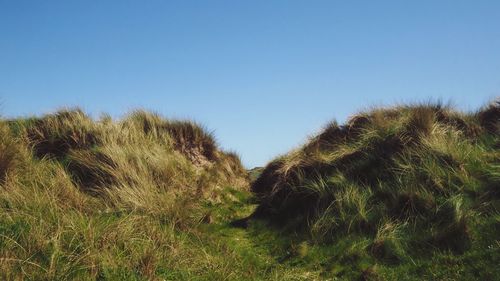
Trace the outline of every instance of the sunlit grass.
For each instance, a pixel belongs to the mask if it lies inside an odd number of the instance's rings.
[[[136,111],[117,121],[105,115],[94,120],[80,110],[66,110],[40,117],[0,121],[0,280],[365,280],[496,280],[500,274],[500,244],[498,237],[500,230],[500,164],[498,124],[498,104],[492,104],[475,113],[456,112],[449,106],[425,104],[371,109],[353,116],[344,126],[331,121],[319,135],[302,146],[274,160],[264,168],[253,170],[252,194],[247,188],[248,176],[236,153],[220,151],[212,134],[196,123],[163,119],[159,114]]]

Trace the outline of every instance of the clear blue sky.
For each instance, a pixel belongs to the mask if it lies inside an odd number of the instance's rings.
[[[75,0],[51,1],[0,0],[0,114],[9,117],[47,113],[64,106],[79,106],[96,117],[101,111],[119,117],[132,109],[140,107],[154,110],[168,117],[195,119],[214,131],[222,147],[239,152],[248,167],[265,164],[268,160],[298,145],[332,118],[343,121],[351,114],[367,106],[434,99],[452,100],[460,109],[471,110],[500,95],[500,1],[232,1],[125,1],[79,1]]]

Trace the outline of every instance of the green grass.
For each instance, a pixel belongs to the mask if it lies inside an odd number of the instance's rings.
[[[106,116],[94,121],[80,110],[66,110],[40,117],[0,121],[0,280],[361,280],[500,280],[500,192],[500,164],[498,128],[498,103],[474,113],[462,113],[437,105],[420,105],[371,110],[357,115],[343,126],[331,121],[324,131],[304,145],[272,161],[267,167],[251,170],[248,175],[236,154],[220,150],[212,135],[196,123],[189,121],[167,120],[156,114],[137,110],[119,121]],[[251,190],[247,187],[250,178],[253,182]]]
[[[324,249],[331,247],[343,249],[343,253],[351,253],[349,257],[336,256],[331,264],[326,263],[323,269],[327,270],[330,266],[347,269],[334,272],[335,276],[348,279],[409,279],[452,280],[491,279],[498,278],[499,246],[498,234],[499,192],[500,182],[498,177],[500,158],[499,144],[500,126],[500,104],[496,102],[475,113],[462,113],[438,104],[429,104],[402,106],[359,113],[342,126],[333,121],[319,134],[302,146],[272,161],[252,184],[252,191],[257,195],[259,206],[250,218],[263,220],[280,229],[300,234],[303,242],[319,245]]]
[[[144,112],[135,112],[121,120],[112,121],[108,116],[95,121],[79,110],[66,110],[36,118],[1,121],[0,160],[0,265],[1,279],[17,279],[22,278],[55,280],[134,279],[156,279],[161,268],[168,271],[198,270],[196,259],[203,259],[203,253],[196,250],[200,222],[206,212],[205,203],[221,201],[223,187],[232,186],[237,190],[244,190],[247,185],[247,176],[237,155],[220,150],[212,136],[194,122],[165,120],[158,115]]]

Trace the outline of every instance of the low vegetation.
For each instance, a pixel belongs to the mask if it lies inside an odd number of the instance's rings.
[[[38,118],[7,120],[0,122],[0,272],[2,280],[25,278],[30,279],[120,279],[137,276],[149,279],[155,277],[161,268],[183,268],[177,261],[190,262],[176,256],[185,255],[179,234],[190,235],[206,214],[203,205],[220,202],[223,189],[230,186],[237,190],[246,190],[247,176],[237,155],[220,150],[211,134],[193,122],[165,120],[158,115],[141,111],[133,112],[122,120],[114,121],[105,116],[95,122],[79,109],[61,111]]]
[[[333,122],[302,146],[274,160],[265,167],[246,171],[235,153],[221,151],[211,133],[194,122],[170,120],[146,111],[135,111],[118,121],[107,116],[94,120],[78,109],[64,110],[43,116],[0,121],[0,280],[320,280],[496,280],[500,274],[500,151],[500,103],[494,103],[474,113],[463,113],[438,104],[416,105],[374,109],[354,115],[344,126]]]
[[[491,280],[499,277],[500,246],[500,104],[496,102],[476,113],[461,113],[439,104],[402,106],[359,113],[342,126],[333,121],[318,135],[301,147],[270,162],[251,187],[260,204],[251,217],[265,220],[279,228],[300,234],[302,240],[312,244],[345,249],[344,253],[336,252],[324,270],[335,276],[349,279],[364,278],[400,279],[420,276],[426,279],[470,279]]]

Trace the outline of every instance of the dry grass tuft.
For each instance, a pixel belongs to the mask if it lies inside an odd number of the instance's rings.
[[[0,125],[0,133],[1,137],[0,142],[0,185],[4,182],[7,175],[14,167],[13,167],[18,161],[18,155],[19,151],[10,133],[8,126],[2,122]]]
[[[498,101],[492,102],[488,107],[484,108],[477,113],[477,117],[481,125],[485,130],[491,134],[500,135],[500,100],[496,100]]]
[[[80,109],[74,109],[70,110],[62,110],[55,113],[44,116],[29,123],[25,129],[29,140],[33,147],[34,154],[39,158],[46,157],[55,157],[60,159],[66,155],[70,149],[87,149],[99,144],[99,136],[100,132],[96,127],[92,120]]]

